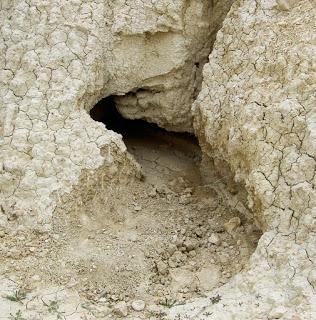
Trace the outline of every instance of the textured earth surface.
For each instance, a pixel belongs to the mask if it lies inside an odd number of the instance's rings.
[[[55,319],[58,314],[62,316],[74,313],[70,319],[89,314],[81,306],[86,306],[95,317],[115,318],[117,305],[126,301],[127,314],[147,319],[152,316],[162,318],[168,313],[164,310],[174,305],[183,305],[188,299],[205,296],[208,291],[227,282],[235,274],[246,268],[250,256],[254,251],[261,232],[235,208],[242,206],[237,198],[228,200],[220,179],[203,185],[198,166],[201,151],[193,137],[174,135],[147,125],[137,134],[137,127],[143,124],[137,124],[125,132],[127,136],[125,143],[142,167],[142,178],[123,186],[113,186],[114,191],[106,193],[96,189],[91,199],[81,199],[83,203],[73,213],[56,215],[50,235],[33,233],[26,238],[23,233],[3,234],[1,240],[1,275],[12,285],[3,289],[0,305],[6,306],[2,311],[4,315],[15,314],[19,309],[26,319],[35,315]],[[63,292],[71,288],[79,293],[82,302],[72,301],[65,306],[66,292],[63,299],[53,292]],[[146,309],[135,312],[131,304],[136,301],[144,301]],[[18,291],[25,295],[21,301],[9,303]],[[242,219],[235,222],[238,214]],[[55,303],[55,309],[48,307]]]
[[[41,0],[16,1],[2,0],[0,4],[0,134],[1,141],[0,182],[0,248],[1,252],[0,317],[7,319],[93,319],[97,318],[166,319],[316,319],[316,196],[315,192],[316,152],[316,4],[314,0],[171,1],[167,0],[140,1],[74,0],[69,1]],[[111,96],[122,116],[132,119],[143,119],[171,131],[191,132],[198,138],[168,134],[157,129],[137,127],[130,132],[122,131],[124,137],[91,118],[89,112],[99,100]]]
[[[235,181],[244,186],[248,195],[248,204],[257,223],[264,233],[250,262],[250,270],[240,274],[218,291],[222,298],[221,302],[211,307],[206,299],[180,312],[180,318],[184,319],[190,314],[199,319],[315,319],[315,260],[316,256],[315,217],[315,114],[316,92],[315,55],[316,51],[315,40],[315,1],[236,1],[217,36],[216,44],[203,73],[203,86],[195,105],[195,126],[205,158],[205,163],[210,163],[225,176],[233,176]]]
[[[191,105],[199,90],[202,80],[201,76],[202,66],[207,60],[215,34],[229,8],[231,1],[175,1],[165,0],[148,2],[138,1],[110,1],[100,0],[78,1],[33,0],[29,1],[1,1],[0,20],[0,69],[1,119],[0,126],[3,158],[1,167],[2,205],[1,225],[8,227],[8,217],[20,225],[48,229],[53,213],[64,194],[68,194],[84,175],[83,171],[88,170],[93,177],[93,170],[102,167],[111,180],[117,170],[133,171],[124,145],[119,137],[91,119],[88,113],[99,100],[110,95],[117,96],[126,94],[124,98],[118,98],[117,105],[125,117],[144,118],[176,131],[192,131]],[[124,105],[125,99],[134,101],[136,95],[137,103],[128,102],[128,113]],[[82,189],[88,191],[82,180]]]

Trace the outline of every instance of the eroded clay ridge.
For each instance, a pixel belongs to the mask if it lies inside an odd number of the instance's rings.
[[[117,106],[125,117],[146,119],[168,129],[179,131],[192,131],[192,118],[190,109],[200,87],[202,66],[207,60],[215,34],[230,6],[231,1],[214,3],[207,1],[120,1],[1,1],[1,51],[0,55],[1,81],[1,119],[2,161],[1,170],[2,224],[19,219],[22,225],[41,225],[48,228],[53,211],[62,196],[72,190],[72,186],[78,184],[82,171],[86,169],[94,176],[93,170],[101,166],[109,167],[111,172],[121,170],[122,166],[116,167],[116,162],[127,162],[124,145],[115,133],[107,131],[104,126],[93,121],[87,113],[99,100],[107,96],[129,94],[123,98],[118,98]]]
[[[315,63],[316,43],[315,1],[244,1],[235,2],[219,33],[209,62],[204,69],[202,90],[194,105],[195,115],[195,128],[206,158],[211,158],[219,171],[226,169],[225,161],[234,174],[234,179],[244,185],[248,192],[248,202],[258,223],[265,232],[259,242],[256,252],[252,257],[249,271],[239,275],[217,292],[223,300],[210,306],[207,300],[191,305],[180,312],[182,320],[189,315],[196,319],[312,319],[316,317],[315,306],[316,272],[315,268],[316,250],[315,224],[316,220],[315,167],[315,126],[316,84]]]
[[[316,318],[315,303],[316,275],[315,264],[316,246],[315,161],[316,153],[315,76],[316,38],[315,0],[236,0],[225,20],[203,73],[202,89],[191,111],[191,105],[198,93],[202,79],[201,68],[206,61],[215,33],[232,1],[79,1],[56,1],[50,0],[10,1],[2,0],[0,4],[1,39],[0,43],[1,179],[1,198],[0,227],[6,229],[35,227],[41,231],[49,230],[54,210],[72,210],[75,199],[87,197],[95,187],[106,189],[109,182],[124,183],[138,173],[139,167],[127,152],[120,136],[91,119],[88,112],[97,101],[109,95],[127,95],[116,99],[118,108],[125,117],[146,119],[168,129],[178,131],[192,131],[192,119],[206,162],[213,162],[219,173],[226,177],[226,167],[248,192],[248,205],[264,233],[250,262],[249,270],[236,276],[228,284],[210,293],[210,297],[168,310],[169,318],[174,319],[310,319]]]

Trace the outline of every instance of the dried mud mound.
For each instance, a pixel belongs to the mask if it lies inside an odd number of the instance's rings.
[[[315,2],[311,0],[238,0],[234,2],[213,45],[216,34],[233,1],[95,1],[0,1],[0,121],[1,143],[0,182],[0,262],[0,316],[11,319],[181,319],[316,319],[315,302],[316,275],[315,266],[315,198],[315,103],[315,33]],[[139,123],[130,132],[122,131],[124,138],[90,117],[89,112],[97,102],[111,96],[120,113],[131,119],[144,119],[168,130],[196,133],[199,147],[193,137],[169,134],[154,127],[143,128]]]

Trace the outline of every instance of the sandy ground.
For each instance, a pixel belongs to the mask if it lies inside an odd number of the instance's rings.
[[[122,318],[136,316],[141,319],[163,319],[165,309],[176,304],[182,304],[192,298],[205,295],[208,291],[225,283],[235,274],[246,268],[249,257],[255,248],[261,233],[234,208],[238,201],[228,197],[222,182],[216,178],[207,186],[201,179],[199,170],[200,150],[195,139],[189,136],[169,133],[149,126],[135,130],[135,126],[131,129],[123,130],[124,140],[128,148],[142,167],[143,179],[124,186],[113,186],[113,192],[104,195],[97,190],[92,200],[80,207],[71,214],[55,217],[53,231],[49,234],[33,234],[25,236],[17,231],[14,235],[1,234],[0,257],[1,285],[0,310],[2,319],[64,319]]]

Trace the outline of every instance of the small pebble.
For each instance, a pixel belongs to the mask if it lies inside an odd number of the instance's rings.
[[[153,197],[155,197],[157,195],[157,191],[156,188],[153,188],[148,194],[148,196]]]
[[[214,245],[218,245],[222,242],[221,241],[219,237],[216,233],[212,233],[210,237],[208,238],[208,242]]]
[[[167,274],[168,270],[168,268],[167,264],[162,261],[159,261],[156,265],[157,267],[158,273],[163,275]]]
[[[278,6],[279,10],[284,11],[289,11],[291,9],[292,5],[291,1],[287,0],[276,0],[277,4],[277,8]]]
[[[226,223],[224,225],[225,230],[230,234],[236,230],[241,224],[241,221],[239,217],[234,217],[231,219]]]
[[[191,257],[195,257],[197,255],[195,250],[193,250],[189,252],[189,256]]]
[[[42,279],[41,278],[39,275],[35,275],[31,277],[31,280],[37,282],[38,282]]]
[[[145,302],[142,300],[135,300],[137,301],[133,301],[131,305],[133,310],[136,311],[143,311],[145,308]]]

